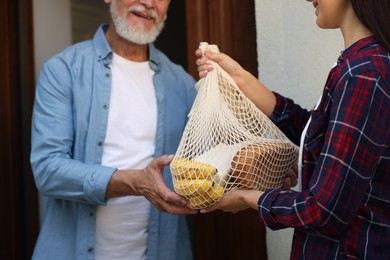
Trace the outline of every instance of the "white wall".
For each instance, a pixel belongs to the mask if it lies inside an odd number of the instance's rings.
[[[255,0],[258,57],[259,67],[259,77],[263,83],[271,89],[292,98],[303,107],[310,108],[314,106],[320,96],[330,69],[343,49],[343,42],[339,30],[322,30],[315,25],[316,18],[312,4],[303,0]],[[292,229],[274,231],[267,229],[266,234],[269,260],[282,260],[289,259],[292,235]]]

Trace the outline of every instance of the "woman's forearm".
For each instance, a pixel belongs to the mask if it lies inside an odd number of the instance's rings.
[[[271,116],[274,110],[276,103],[276,98],[274,94],[263,84],[255,77],[249,72],[243,69],[239,71],[239,72],[232,76],[243,93],[260,109],[263,113],[269,117]]]

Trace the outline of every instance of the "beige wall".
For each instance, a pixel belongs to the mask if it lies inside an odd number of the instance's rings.
[[[34,45],[35,67],[36,80],[37,80],[44,61],[65,48],[71,43],[71,9],[70,0],[33,0]],[[44,214],[46,203],[46,197],[39,195],[40,215],[41,222]]]
[[[36,76],[41,69],[43,62],[50,57],[63,49],[71,43],[71,9],[70,0],[33,0],[34,43]]]
[[[343,42],[339,30],[323,30],[316,27],[314,9],[312,5],[304,0],[255,0],[259,70],[259,77],[269,88],[292,98],[304,107],[309,108],[314,106],[321,94],[327,75],[343,48]],[[272,231],[267,229],[267,239],[268,255],[270,260],[284,260],[289,258],[292,234],[292,230]]]
[[[72,43],[89,39],[93,36],[97,28],[100,24],[109,22],[108,5],[103,2],[105,1],[91,0],[33,0],[34,26],[35,65],[38,74],[44,61],[53,55],[61,51]]]

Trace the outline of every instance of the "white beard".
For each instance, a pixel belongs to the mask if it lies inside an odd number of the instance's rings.
[[[127,40],[134,43],[142,45],[154,42],[163,29],[165,23],[165,19],[160,23],[153,27],[150,32],[145,32],[144,24],[140,23],[139,25],[133,27],[128,24],[127,15],[121,16],[118,14],[116,6],[114,0],[110,6],[110,11],[112,19],[116,28],[116,32],[122,37]],[[142,6],[136,6],[129,8],[128,12],[135,10],[135,11],[144,12],[146,11],[152,18],[157,16],[155,10],[147,10]]]

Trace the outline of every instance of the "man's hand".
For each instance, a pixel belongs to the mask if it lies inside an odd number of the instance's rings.
[[[143,171],[146,177],[146,185],[140,188],[140,193],[144,196],[156,206],[160,210],[172,214],[186,214],[197,213],[196,210],[189,209],[186,205],[187,201],[183,197],[172,191],[166,186],[164,182],[162,177],[163,171],[163,167],[169,165],[173,159],[173,155],[169,156],[162,156],[156,159],[147,167]]]
[[[173,159],[173,155],[165,155],[154,159],[144,170],[119,170],[114,173],[107,188],[106,195],[106,199],[115,197],[131,195],[142,195],[153,204],[161,211],[171,214],[194,214],[198,212],[185,206],[187,202],[185,198],[170,190],[164,182],[162,176],[164,167],[169,165]]]

